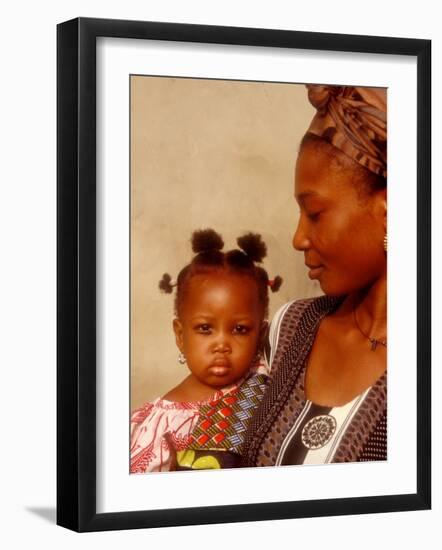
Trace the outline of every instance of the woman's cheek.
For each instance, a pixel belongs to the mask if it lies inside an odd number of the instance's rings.
[[[327,253],[327,249],[330,248],[330,240],[325,238],[324,239],[324,235],[318,232],[314,232],[312,236],[311,240],[313,247],[314,248],[318,250],[321,254],[323,253]]]

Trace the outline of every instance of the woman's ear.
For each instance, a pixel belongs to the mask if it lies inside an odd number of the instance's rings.
[[[176,344],[180,351],[183,352],[184,345],[183,342],[183,329],[182,324],[179,319],[175,318],[173,321],[173,329],[175,334]]]
[[[384,233],[387,233],[387,189],[383,189],[376,191],[376,208],[377,212],[376,213],[382,220],[383,225]]]
[[[383,196],[382,203],[383,212],[384,226],[385,233],[387,233],[387,189],[386,189],[382,191]]]

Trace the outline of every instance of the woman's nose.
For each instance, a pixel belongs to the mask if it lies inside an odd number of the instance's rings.
[[[308,249],[310,245],[310,242],[306,233],[303,221],[301,216],[299,220],[292,240],[292,245],[296,250],[301,251]]]

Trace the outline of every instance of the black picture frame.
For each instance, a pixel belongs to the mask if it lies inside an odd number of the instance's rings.
[[[57,231],[57,523],[76,532],[281,519],[430,509],[431,504],[431,340],[431,233],[430,184],[431,140],[431,40],[345,35],[261,29],[99,19],[80,18],[58,24],[57,33]],[[97,246],[96,241],[96,37],[107,37],[288,48],[344,52],[390,54],[415,57],[417,61],[417,221],[418,225],[417,246],[417,493],[367,497],[217,506],[208,507],[107,513],[96,513],[96,344],[96,296],[97,292],[96,273]]]

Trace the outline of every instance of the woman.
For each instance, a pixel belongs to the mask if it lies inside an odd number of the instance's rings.
[[[386,367],[387,326],[386,317],[387,258],[386,217],[386,93],[385,89],[321,86],[307,86],[310,100],[317,112],[301,144],[295,171],[295,197],[300,209],[300,216],[293,240],[294,249],[303,252],[310,278],[318,280],[325,296],[292,302],[282,307],[272,323],[269,339],[269,359],[272,371],[272,382],[266,393],[248,434],[243,458],[245,466],[258,466],[376,460],[385,460],[387,456],[386,434],[387,392]]]

